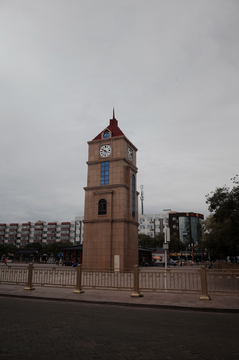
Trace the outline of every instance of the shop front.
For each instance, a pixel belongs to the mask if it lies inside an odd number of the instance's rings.
[[[82,245],[76,245],[78,246],[74,246],[63,248],[61,249],[62,255],[63,265],[67,265],[80,264],[82,263]]]

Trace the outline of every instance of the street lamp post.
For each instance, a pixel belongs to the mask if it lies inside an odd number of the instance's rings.
[[[173,211],[170,209],[164,209],[162,210],[168,213],[168,222],[165,234],[164,248],[165,250],[165,269],[167,269],[167,256],[168,244],[170,241],[170,235],[169,218],[169,212]]]
[[[169,220],[169,212],[173,211],[170,209],[165,209],[162,211],[166,211],[168,214],[168,223],[166,229],[165,236],[165,240],[163,246],[163,247],[165,251],[165,291],[167,291],[167,257],[168,247],[170,239],[170,235]]]

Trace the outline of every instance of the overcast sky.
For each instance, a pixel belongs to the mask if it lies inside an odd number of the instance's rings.
[[[68,221],[84,214],[84,185],[86,187],[88,147],[87,141],[91,140],[110,123],[113,106],[120,128],[138,149],[137,158],[138,172],[137,191],[143,183],[145,196],[144,213],[161,213],[165,207],[177,211],[193,211],[208,215],[208,208],[204,198],[206,194],[225,184],[231,186],[230,178],[238,173],[239,131],[239,1],[226,0],[166,0],[11,0],[0,0],[0,190],[0,222],[18,222],[42,220]]]

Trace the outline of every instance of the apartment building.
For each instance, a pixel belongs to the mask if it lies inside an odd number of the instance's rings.
[[[8,224],[0,223],[0,244],[12,244],[23,247],[30,243],[39,242],[45,245],[57,241],[70,241],[74,245],[82,244],[83,240],[83,217],[75,217],[75,220],[68,221],[64,222],[55,221],[49,222],[41,221],[21,223],[12,223]]]
[[[154,237],[158,235],[159,234],[164,232],[166,227],[167,227],[168,221],[168,214],[142,214],[138,216],[138,220],[139,224],[138,231],[141,234],[150,235],[148,236]]]
[[[204,218],[203,214],[192,212],[181,212],[169,211],[171,212],[160,214],[149,214],[139,215],[138,220],[139,224],[138,231],[141,234],[145,234],[154,237],[161,233],[165,232],[165,230],[168,226],[170,229],[170,235],[178,238],[186,244],[198,244],[202,237],[202,222]]]

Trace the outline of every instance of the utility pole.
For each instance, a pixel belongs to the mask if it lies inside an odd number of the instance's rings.
[[[144,191],[143,190],[144,186],[142,185],[140,185],[141,190],[141,194],[140,198],[141,202],[141,208],[142,216],[144,212],[143,211],[143,207],[144,195]]]

